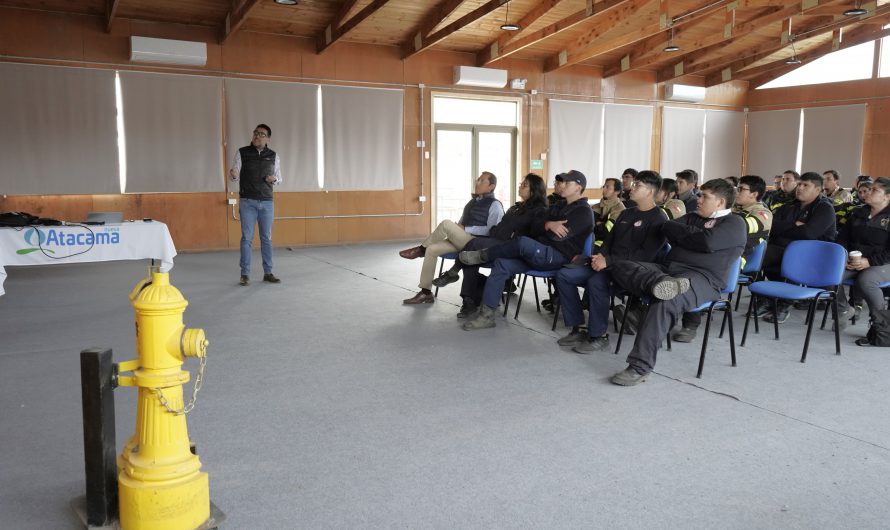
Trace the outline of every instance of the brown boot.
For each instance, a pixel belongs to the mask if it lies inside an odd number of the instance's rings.
[[[403,250],[399,252],[400,256],[406,259],[414,259],[425,256],[425,247],[418,245],[418,246]]]

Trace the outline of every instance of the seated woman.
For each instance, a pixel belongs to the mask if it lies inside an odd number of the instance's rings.
[[[547,206],[546,183],[538,174],[528,173],[520,184],[518,193],[521,200],[508,209],[500,223],[492,227],[488,237],[477,237],[470,241],[462,250],[480,250],[510,239],[528,234],[532,220],[543,215]],[[480,301],[485,277],[478,272],[479,266],[466,266],[456,259],[454,265],[433,281],[433,286],[442,287],[459,280],[459,270],[464,269],[464,279],[461,290],[463,304],[457,317],[462,318],[475,311]]]
[[[861,195],[865,203],[853,211],[848,220],[843,226],[837,240],[841,244],[852,254],[847,263],[844,279],[855,278],[855,283],[851,290],[851,297],[864,298],[868,306],[871,317],[877,311],[885,309],[884,295],[879,285],[890,280],[890,177],[878,177],[870,186],[867,192]],[[842,288],[838,298],[838,311],[847,313],[848,303]],[[855,344],[868,346],[868,340],[858,339]]]

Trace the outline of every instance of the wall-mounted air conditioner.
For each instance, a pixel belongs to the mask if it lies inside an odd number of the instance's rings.
[[[508,83],[508,74],[507,70],[484,68],[465,66],[454,66],[454,85],[494,88],[503,88]]]
[[[130,61],[142,62],[204,66],[207,59],[207,45],[203,42],[197,42],[132,36]]]
[[[706,93],[706,88],[702,87],[678,84],[667,84],[665,87],[665,99],[671,101],[698,103],[704,101]]]

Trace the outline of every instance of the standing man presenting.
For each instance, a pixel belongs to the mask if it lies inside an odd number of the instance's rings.
[[[267,146],[271,133],[270,127],[265,124],[258,124],[254,130],[251,144],[237,150],[229,175],[232,181],[239,181],[239,192],[240,198],[239,211],[242,233],[240,245],[240,264],[241,274],[239,284],[245,286],[249,284],[252,244],[255,224],[259,224],[259,233],[264,274],[263,281],[277,284],[281,280],[273,275],[272,246],[271,237],[274,214],[273,197],[273,185],[278,185],[282,181],[279,156]]]

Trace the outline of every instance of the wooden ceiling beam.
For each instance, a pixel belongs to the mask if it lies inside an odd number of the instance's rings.
[[[803,4],[795,5],[749,21],[741,25],[732,32],[735,39],[752,33],[756,30],[762,30],[764,26],[783,20],[782,36],[778,42],[770,42],[735,53],[726,55],[724,41],[714,42],[723,35],[712,36],[704,40],[707,44],[696,51],[684,55],[680,61],[660,71],[658,77],[660,82],[669,81],[678,77],[697,73],[730,63],[741,58],[748,57],[767,50],[774,46],[781,47],[787,44],[787,35],[790,30],[785,27],[791,17],[797,14]],[[812,20],[808,20],[803,31],[810,30],[833,21],[834,17],[816,17]],[[806,10],[838,0],[813,0],[808,2]],[[850,23],[855,21],[845,21]]]
[[[517,40],[522,34],[528,32],[526,29],[565,0],[542,0],[528,13],[519,21],[520,30],[515,32],[503,32],[501,36],[485,45],[477,54],[477,65],[482,66],[501,58],[499,51],[503,50],[508,44]],[[588,10],[592,11],[592,0],[588,0]]]
[[[420,26],[412,33],[413,37],[409,40],[404,42],[400,45],[402,58],[406,58],[421,50],[423,42],[423,37],[430,34],[454,12],[459,7],[467,0],[445,0],[434,7],[428,12]]]
[[[596,13],[588,18],[588,29],[571,44],[557,54],[547,58],[544,63],[544,72],[551,72],[575,64],[644,39],[664,29],[664,19],[641,27],[634,28],[635,22],[640,18],[640,12],[650,5],[653,0],[628,0],[621,3],[613,9]],[[605,34],[617,28],[632,29],[618,36],[608,39],[603,38]],[[660,4],[668,0],[656,0]]]
[[[374,0],[356,14],[344,22],[337,20],[332,21],[316,38],[316,45],[317,53],[321,53],[327,49],[372,15],[378,11],[387,4],[389,0]],[[335,17],[346,16],[351,8],[345,9],[345,4]],[[354,3],[353,0],[348,0],[347,3]],[[333,25],[336,21],[337,25]]]
[[[242,25],[249,15],[250,11],[261,2],[258,0],[237,0],[233,2],[233,6],[231,10],[226,16],[222,30],[222,36],[220,40],[220,44],[225,44],[226,40],[232,36]]]
[[[495,50],[490,46],[480,51],[477,57],[477,65],[485,66],[497,61],[562,32],[575,27],[593,17],[601,16],[631,0],[604,0],[596,3],[588,1],[587,7],[561,20],[535,32],[515,40],[506,45]]]
[[[709,20],[711,16],[721,11],[732,12],[729,0],[713,6],[678,20],[673,25],[673,38],[671,34],[671,27],[654,36],[640,42],[628,53],[617,62],[604,68],[603,77],[608,78],[628,70],[641,68],[676,57],[676,52],[664,52],[662,48],[681,39],[683,34]]]
[[[119,0],[106,0],[105,4],[106,8],[106,18],[105,31],[110,34],[111,31],[112,24],[119,4]]]
[[[490,14],[510,0],[490,0],[453,22],[429,35],[424,35],[420,32],[416,33],[413,41],[409,43],[403,43],[402,48],[402,59],[407,58],[434,45],[452,34],[457,32],[478,20]]]
[[[803,53],[797,54],[798,58],[805,63],[819,58],[832,52],[848,48],[890,36],[890,29],[885,30],[869,27],[857,27],[842,33],[840,38],[833,38],[831,42],[824,43]],[[782,58],[771,62],[751,68],[743,69],[742,62],[734,63],[725,68],[707,75],[705,79],[705,87],[711,87],[732,80],[748,80],[760,77],[769,72],[779,69],[784,69],[786,59]],[[787,65],[797,67],[801,65]]]

